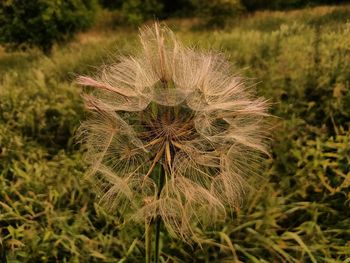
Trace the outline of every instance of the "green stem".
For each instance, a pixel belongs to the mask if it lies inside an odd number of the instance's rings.
[[[145,226],[145,236],[146,254],[146,263],[151,263],[152,257],[152,238],[153,226],[153,222],[147,222],[147,220],[146,219]]]
[[[159,217],[157,217],[156,222],[156,228],[155,245],[155,263],[158,263],[159,261],[159,256],[160,252],[159,248],[160,232],[161,218]]]
[[[156,230],[155,237],[155,263],[158,263],[159,261],[160,250],[159,246],[160,236],[160,231],[161,221],[162,221],[160,216],[157,216],[156,221],[156,226],[155,232]],[[159,164],[158,188],[157,198],[159,199],[164,183],[165,175],[165,170],[163,166]]]

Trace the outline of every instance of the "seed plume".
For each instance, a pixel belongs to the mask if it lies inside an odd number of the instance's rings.
[[[125,218],[150,221],[160,216],[168,230],[186,240],[191,240],[194,225],[217,221],[225,217],[228,209],[238,209],[247,188],[246,177],[259,175],[259,165],[268,149],[266,142],[269,136],[267,127],[268,105],[265,99],[256,97],[251,88],[247,88],[242,78],[232,73],[230,64],[223,55],[209,52],[201,52],[182,46],[170,29],[157,23],[150,27],[144,27],[140,30],[141,52],[135,56],[119,57],[115,63],[102,68],[96,77],[80,76],[77,80],[78,84],[94,88],[83,95],[86,108],[90,113],[88,118],[80,127],[80,137],[87,149],[85,158],[90,165],[88,176],[94,179],[101,192],[100,201],[112,210],[118,209]],[[165,172],[164,182],[160,190],[156,171],[161,167]]]

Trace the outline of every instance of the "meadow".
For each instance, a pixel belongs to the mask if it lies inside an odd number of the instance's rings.
[[[164,230],[161,234],[162,262],[350,262],[350,26],[350,5],[332,7],[327,6],[284,12],[261,11],[232,22],[225,30],[202,29],[195,20],[168,20],[167,24],[185,44],[204,50],[217,50],[227,55],[238,73],[246,78],[249,85],[254,85],[258,93],[269,99],[272,105],[271,112],[275,117],[271,154],[260,177],[254,181],[255,188],[247,196],[243,207],[224,222],[203,233],[208,237],[200,248],[198,244],[189,245],[168,235]],[[116,56],[135,52],[138,46],[137,29],[114,26],[112,14],[104,13],[94,28],[87,32],[78,34],[73,41],[65,45],[55,47],[48,57],[37,50],[10,52],[0,49],[0,246],[2,255],[10,262],[143,262],[145,252],[142,227],[126,225],[98,204],[93,185],[83,179],[86,165],[82,159],[84,149],[74,141],[74,133],[86,116],[81,97],[81,89],[73,81],[78,74],[93,74],[98,66],[110,62]]]

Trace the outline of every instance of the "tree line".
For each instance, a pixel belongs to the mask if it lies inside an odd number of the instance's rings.
[[[87,29],[93,24],[97,12],[99,8],[105,8],[119,11],[120,16],[122,17],[121,21],[128,24],[137,25],[148,19],[156,18],[161,19],[172,17],[202,17],[205,25],[215,27],[224,27],[227,21],[240,15],[249,12],[265,9],[271,9],[269,10],[298,8],[320,4],[336,4],[350,1],[348,0],[210,0],[174,0],[170,1],[166,0],[66,0],[62,1],[52,0],[2,0],[0,3],[0,43],[10,49],[25,48],[29,46],[37,46],[47,53],[49,53],[54,43],[58,42],[63,42],[72,37],[75,32]]]

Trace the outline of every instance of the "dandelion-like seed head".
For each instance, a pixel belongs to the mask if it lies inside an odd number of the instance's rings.
[[[268,136],[266,117],[268,105],[264,99],[256,97],[245,85],[242,79],[231,72],[230,65],[223,55],[206,52],[200,52],[182,46],[167,27],[155,23],[153,27],[143,27],[140,32],[142,51],[136,56],[122,57],[114,64],[104,67],[97,77],[80,76],[76,81],[81,85],[94,87],[93,91],[83,95],[86,107],[90,113],[89,117],[81,126],[80,135],[87,149],[86,158],[90,166],[88,175],[95,180],[101,192],[101,202],[113,210],[123,211],[123,216],[138,220],[151,220],[160,216],[169,231],[187,240],[191,239],[194,224],[201,223],[214,222],[225,217],[227,209],[234,209],[240,206],[247,184],[245,178],[259,174],[258,166],[267,152],[266,140]]]

